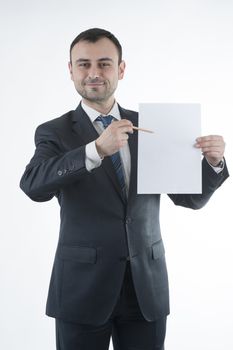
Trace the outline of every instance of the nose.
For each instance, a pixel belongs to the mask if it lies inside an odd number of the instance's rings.
[[[92,66],[92,68],[91,66],[88,72],[88,75],[89,79],[95,79],[100,77],[100,69],[97,67]]]

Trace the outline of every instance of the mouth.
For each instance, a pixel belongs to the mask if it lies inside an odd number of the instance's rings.
[[[104,84],[104,82],[101,82],[97,83],[87,83],[84,85],[91,87],[97,87],[105,85]]]

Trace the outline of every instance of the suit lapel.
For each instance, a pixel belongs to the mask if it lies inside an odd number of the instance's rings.
[[[72,119],[72,127],[75,134],[78,134],[79,138],[82,140],[83,144],[86,144],[93,141],[99,136],[97,132],[92,124],[91,120],[89,118],[82,108],[80,103],[77,108],[74,112]]]
[[[79,137],[79,139],[81,139],[83,144],[87,144],[93,141],[99,137],[99,135],[95,129],[90,119],[81,106],[81,104],[79,104],[73,115],[72,122],[73,120],[73,130]],[[123,202],[125,202],[122,192],[114,167],[110,158],[111,157],[106,157],[102,162],[102,164],[99,170],[103,170],[105,174],[107,174],[108,177],[111,181],[113,185]]]

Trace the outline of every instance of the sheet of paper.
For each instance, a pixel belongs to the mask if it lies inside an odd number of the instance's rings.
[[[138,131],[138,194],[166,193],[201,193],[202,189],[201,170],[201,151],[194,147],[195,139],[201,135],[201,109],[200,104],[177,104],[143,103],[139,105],[139,127],[153,130],[154,134]]]

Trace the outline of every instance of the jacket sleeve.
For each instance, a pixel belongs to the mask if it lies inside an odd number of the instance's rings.
[[[20,187],[33,201],[49,201],[62,187],[75,182],[79,180],[84,174],[88,173],[85,164],[85,145],[77,148],[70,151],[66,152],[62,146],[61,141],[55,130],[50,126],[43,124],[38,127],[35,133],[35,141],[36,149],[34,155],[25,170],[20,182]]]
[[[203,158],[202,165],[202,194],[167,194],[171,198],[175,205],[177,205],[193,209],[199,209],[203,207],[208,201],[217,188],[221,186],[223,182],[227,179],[229,175],[227,167],[225,162],[224,168],[218,175],[208,163],[205,158]]]

